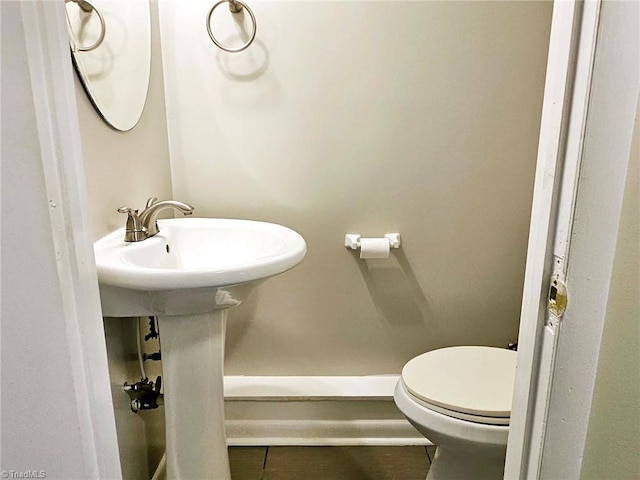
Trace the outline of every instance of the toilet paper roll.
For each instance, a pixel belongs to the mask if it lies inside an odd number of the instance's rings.
[[[390,244],[388,238],[361,238],[360,243],[360,259],[372,259],[389,258]]]

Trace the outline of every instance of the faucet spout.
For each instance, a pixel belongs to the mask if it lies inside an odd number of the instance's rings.
[[[146,238],[156,235],[159,232],[156,220],[159,212],[167,208],[173,208],[185,215],[190,215],[193,213],[194,207],[184,202],[173,200],[167,200],[159,201],[154,196],[148,200],[146,207],[139,216],[141,227],[145,230]]]

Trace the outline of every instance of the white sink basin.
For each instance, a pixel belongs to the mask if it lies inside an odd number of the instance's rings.
[[[104,316],[180,315],[205,312],[220,308],[226,308],[239,304],[259,281],[289,270],[302,261],[306,252],[306,242],[298,233],[282,225],[246,220],[201,218],[178,218],[158,221],[160,233],[141,242],[124,242],[124,228],[114,232],[97,241],[94,246]]]
[[[231,480],[224,424],[223,372],[227,309],[240,303],[259,282],[290,269],[302,261],[306,252],[306,242],[297,232],[279,225],[253,221],[224,219],[181,218],[158,221],[159,233],[140,242],[124,242],[124,228],[106,236],[94,244],[103,313],[105,317],[135,317],[154,315],[158,317],[161,346],[164,393],[167,480],[192,479]]]

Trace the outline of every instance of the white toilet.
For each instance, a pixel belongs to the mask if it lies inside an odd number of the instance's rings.
[[[517,354],[511,350],[491,347],[473,346],[458,346],[431,351],[413,358],[404,367],[394,393],[394,400],[400,410],[417,430],[438,447],[426,480],[481,479],[503,479],[504,468]]]

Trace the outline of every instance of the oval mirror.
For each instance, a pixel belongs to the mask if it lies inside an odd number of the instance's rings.
[[[83,87],[95,108],[105,121],[113,128],[122,131],[130,130],[136,125],[140,118],[145,105],[149,83],[151,55],[151,45],[150,14],[148,0],[65,0],[65,5],[73,62]]]

